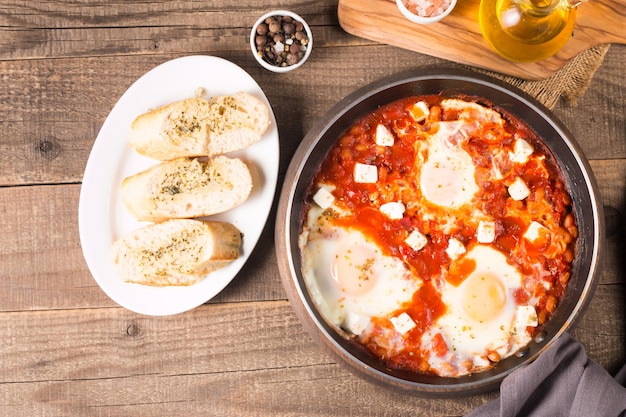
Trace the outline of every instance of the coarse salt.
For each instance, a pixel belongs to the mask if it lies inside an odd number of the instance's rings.
[[[437,16],[441,14],[451,6],[451,0],[404,0],[403,2],[406,8],[413,13],[419,16],[424,17],[432,17]]]

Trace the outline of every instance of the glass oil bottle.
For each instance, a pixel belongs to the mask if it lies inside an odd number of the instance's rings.
[[[479,8],[479,22],[484,37],[491,47],[502,56],[512,61],[521,62],[536,62],[550,57],[563,47],[573,34],[573,29],[575,22],[576,7],[580,3],[572,3],[573,0],[481,0]]]

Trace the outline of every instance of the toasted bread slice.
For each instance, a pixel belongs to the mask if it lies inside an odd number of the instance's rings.
[[[210,273],[224,267],[239,257],[242,238],[239,230],[230,223],[184,219],[175,219],[141,228],[133,231],[115,242],[112,247],[114,264],[120,277],[127,282],[156,286],[187,286],[197,283]]]
[[[121,190],[123,202],[128,209],[138,220],[158,222],[173,218],[196,218],[224,212],[241,204],[248,198],[252,188],[252,178],[247,166],[241,159],[219,156],[212,158],[183,158],[162,162],[144,171],[126,178],[122,181]]]
[[[188,156],[212,156],[242,149],[258,141],[269,126],[270,121],[268,107],[257,98],[247,93],[240,92],[231,96],[218,96],[207,100],[199,97],[191,98],[166,105],[138,116],[132,123],[128,143],[141,154],[159,160],[166,160]]]

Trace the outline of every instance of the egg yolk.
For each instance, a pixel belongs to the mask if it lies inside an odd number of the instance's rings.
[[[376,283],[376,276],[373,269],[376,261],[376,254],[372,249],[361,245],[355,244],[340,247],[335,256],[331,265],[331,274],[343,292],[352,295],[360,295],[369,292]]]
[[[498,277],[492,274],[478,273],[471,276],[464,282],[463,287],[462,303],[465,313],[472,319],[478,322],[487,322],[497,317],[504,306],[506,302],[506,293],[504,285]]]

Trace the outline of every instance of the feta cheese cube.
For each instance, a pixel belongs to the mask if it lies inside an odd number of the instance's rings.
[[[480,221],[476,233],[478,242],[483,243],[490,243],[494,241],[495,237],[495,222],[491,221]]]
[[[376,129],[376,136],[375,141],[377,145],[382,146],[387,146],[385,147],[393,146],[395,139],[392,133],[383,125],[379,124]]]
[[[473,355],[472,361],[474,366],[478,368],[486,367],[491,365],[491,363],[488,358],[484,358],[478,355]]]
[[[428,242],[427,238],[421,233],[417,230],[413,230],[405,240],[405,241],[414,251],[418,251],[425,247]]]
[[[510,161],[518,163],[526,163],[534,151],[533,146],[523,139],[518,138],[514,145],[514,151],[511,153],[509,153]]]
[[[429,109],[428,104],[422,101],[418,101],[420,102],[415,103],[409,111],[410,111],[411,115],[416,122],[420,122],[426,119],[426,118],[429,114]]]
[[[516,319],[516,327],[527,327],[529,326],[534,327],[538,327],[538,319],[536,311],[533,306],[520,306],[517,308]]]
[[[466,250],[462,242],[454,238],[451,238],[448,243],[448,248],[447,246],[446,252],[451,259],[453,260],[464,254]]]
[[[530,195],[530,191],[526,183],[520,178],[518,176],[508,188],[509,195],[515,200],[518,201],[524,200],[526,198]]]
[[[397,331],[402,334],[405,334],[414,328],[417,325],[405,311],[398,316],[389,318],[390,320],[396,330]]]
[[[354,170],[354,178],[355,182],[360,183],[376,183],[378,179],[378,174],[377,167],[373,165],[369,165],[360,163],[356,163]]]
[[[326,188],[322,187],[317,191],[313,197],[314,202],[320,207],[324,209],[331,207],[335,199],[331,192]]]
[[[359,335],[368,327],[370,322],[370,318],[366,316],[351,312],[348,312],[346,318],[344,319],[342,327],[346,330],[350,332],[355,335]]]
[[[532,221],[523,236],[526,239],[531,242],[536,242],[540,237],[542,233],[547,233],[549,230],[544,226],[536,221]]]
[[[391,219],[397,220],[398,219],[402,219],[403,215],[405,211],[405,205],[401,202],[389,202],[380,206],[379,210],[384,214]]]

